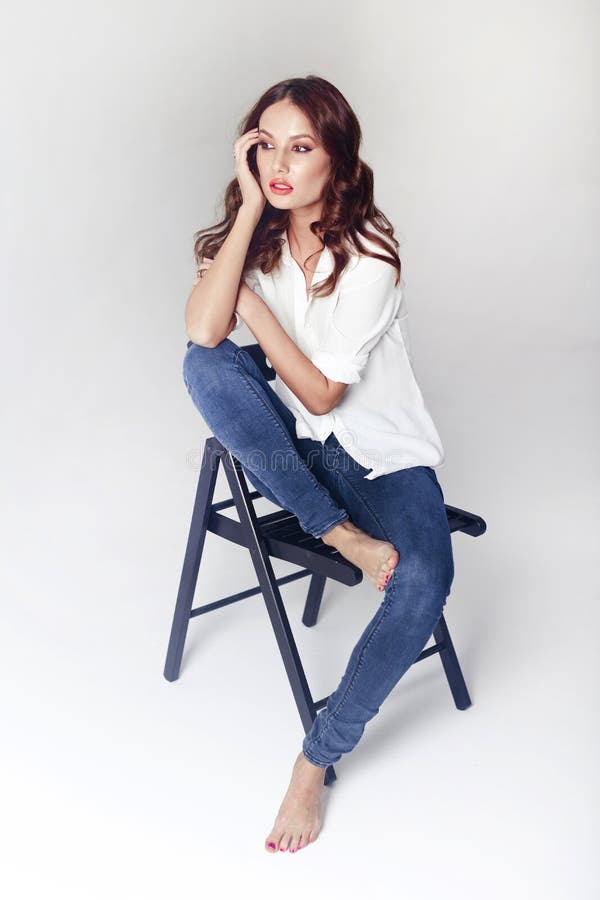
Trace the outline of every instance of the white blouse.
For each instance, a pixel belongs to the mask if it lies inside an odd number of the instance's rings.
[[[331,296],[308,299],[304,272],[291,254],[286,233],[278,268],[265,275],[258,266],[247,274],[245,281],[265,302],[286,332],[302,351],[328,379],[349,384],[337,406],[325,415],[312,415],[276,373],[273,389],[296,418],[296,437],[322,442],[333,432],[348,454],[363,466],[373,470],[364,477],[371,480],[383,474],[418,465],[440,468],[445,462],[443,447],[412,370],[403,277],[395,287],[396,269],[388,263],[366,256],[359,256],[352,246],[350,259]],[[324,247],[317,264],[311,287],[324,280],[333,269],[333,256],[328,247]],[[362,242],[375,252],[383,253],[380,247],[364,238]],[[236,331],[243,324],[237,315]]]

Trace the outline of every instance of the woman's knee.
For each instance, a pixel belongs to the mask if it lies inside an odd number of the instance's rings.
[[[433,557],[426,553],[415,550],[403,553],[400,549],[400,559],[388,585],[388,589],[392,606],[396,607],[399,614],[413,621],[420,621],[425,618],[437,620],[445,604],[453,573],[452,557],[448,559],[447,554],[441,554]]]
[[[238,345],[226,338],[214,347],[207,347],[191,343],[186,352],[183,362],[183,378],[189,391],[191,383],[198,382],[199,378],[205,379],[210,378],[211,373],[215,373],[222,379],[224,366],[228,363],[233,363],[239,350]]]

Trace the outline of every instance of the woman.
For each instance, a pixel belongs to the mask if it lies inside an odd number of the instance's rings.
[[[426,645],[443,610],[454,574],[451,542],[442,492],[433,468],[444,464],[443,448],[412,372],[398,253],[392,226],[373,201],[373,171],[358,157],[361,133],[357,118],[340,92],[323,78],[312,76],[282,81],[266,91],[245,118],[234,146],[235,177],[225,192],[226,217],[215,227],[197,233],[195,253],[200,266],[184,313],[189,344],[182,369],[187,390],[215,436],[235,455],[252,485],[267,498],[296,515],[303,530],[323,540],[360,568],[385,597],[354,648],[340,683],[314,721],[294,765],[290,784],[264,847],[270,852],[301,849],[316,839],[320,826],[320,801],[326,767],[353,749],[381,704]],[[244,320],[277,374],[274,390],[249,355],[227,338]]]

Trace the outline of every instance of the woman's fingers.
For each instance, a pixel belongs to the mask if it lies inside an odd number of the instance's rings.
[[[193,285],[194,287],[203,276],[204,272],[212,265],[213,259],[206,257],[202,257],[202,263],[197,267],[196,274],[193,281]]]
[[[255,127],[237,138],[234,144],[234,150],[236,158],[236,162],[239,158],[239,150],[243,147],[246,149],[258,140],[259,129]]]
[[[234,143],[235,163],[235,173],[242,196],[242,203],[257,209],[261,214],[266,202],[266,198],[256,177],[250,169],[247,157],[248,150],[259,141],[259,133],[258,128],[254,128],[239,137]]]

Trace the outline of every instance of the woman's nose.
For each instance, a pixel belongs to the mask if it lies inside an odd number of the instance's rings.
[[[274,159],[273,166],[274,171],[278,173],[286,172],[288,169],[284,156]]]

